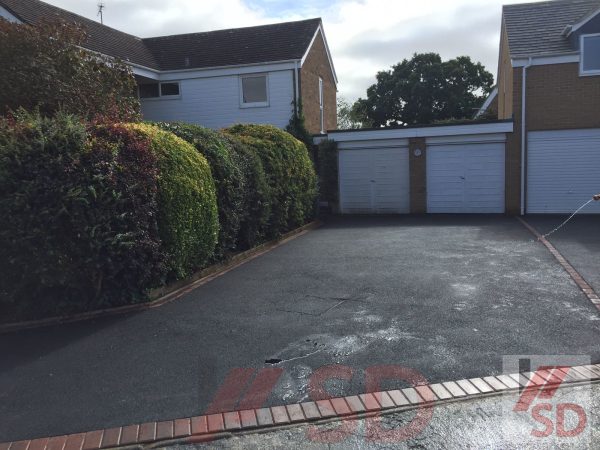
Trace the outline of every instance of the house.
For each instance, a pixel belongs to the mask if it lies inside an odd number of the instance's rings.
[[[326,137],[338,143],[339,210],[343,213],[501,213],[515,214],[536,213],[571,213],[600,192],[600,0],[557,0],[503,7],[497,86],[478,113],[478,118],[489,117],[490,111],[497,110],[497,119],[444,125],[329,131]],[[584,209],[583,213],[600,213],[600,202],[593,202]]]
[[[182,121],[219,129],[237,123],[256,123],[271,124],[284,128],[301,103],[308,131],[316,134],[337,127],[337,78],[321,20],[315,19],[269,25],[142,39],[37,0],[0,0],[0,16],[11,21],[33,25],[43,20],[60,20],[76,23],[84,27],[88,35],[85,47],[94,52],[121,59],[131,66],[137,80],[144,119],[155,121]]]
[[[600,191],[600,0],[558,0],[538,3],[508,5],[503,8],[498,76],[498,119],[514,119],[514,133],[508,137],[506,161],[507,211],[514,213],[570,213]],[[594,203],[583,211],[600,213],[600,204]]]

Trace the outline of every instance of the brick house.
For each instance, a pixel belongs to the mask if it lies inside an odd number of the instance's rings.
[[[600,0],[558,0],[535,3],[503,6],[499,61],[497,105],[499,119],[514,119],[514,132],[507,137],[506,158],[506,204],[508,213],[569,213],[600,191]],[[585,212],[600,213],[600,204],[589,205]]]
[[[320,18],[277,24],[143,39],[117,30],[38,0],[0,0],[0,17],[10,21],[32,25],[44,20],[58,20],[75,23],[85,28],[88,35],[85,47],[94,52],[121,59],[130,65],[136,77],[144,119],[156,121],[182,121],[220,129],[236,123],[262,123],[285,127],[296,110],[298,104],[302,104],[308,130],[316,134],[337,127],[337,77]]]

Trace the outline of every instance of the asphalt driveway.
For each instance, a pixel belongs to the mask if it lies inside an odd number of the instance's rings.
[[[0,442],[84,431],[136,423],[193,416],[203,413],[232,369],[278,367],[285,370],[267,401],[271,405],[297,402],[307,398],[310,373],[323,365],[342,364],[355,371],[352,380],[327,384],[332,395],[349,395],[365,391],[362,371],[371,366],[395,364],[418,370],[431,382],[500,374],[503,354],[584,354],[600,362],[600,316],[546,249],[515,219],[494,216],[365,218],[340,218],[232,271],[171,304],[137,314],[4,335],[0,335]]]
[[[578,215],[565,226],[555,233],[551,235],[548,239],[569,261],[594,289],[596,292],[600,292],[600,215]],[[527,221],[537,229],[540,233],[544,234],[554,229],[569,217],[553,215],[545,216],[534,215],[525,217]]]

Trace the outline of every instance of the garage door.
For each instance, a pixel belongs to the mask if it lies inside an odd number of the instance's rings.
[[[600,192],[600,129],[589,129],[587,130],[569,130],[538,132],[529,132],[528,137],[527,213],[571,213],[594,195]],[[596,203],[588,206],[582,213],[600,213],[600,204]]]
[[[503,213],[505,209],[505,143],[474,143],[473,144],[443,145],[429,146],[427,150],[427,208],[429,213]]]
[[[340,203],[341,212],[350,214],[371,213],[391,214],[393,213],[409,213],[409,172],[408,149],[404,148],[388,148],[384,149],[362,149],[340,150],[339,155]]]

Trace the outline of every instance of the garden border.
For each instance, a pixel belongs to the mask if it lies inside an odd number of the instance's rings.
[[[243,252],[236,254],[226,261],[201,270],[186,279],[177,281],[171,284],[150,291],[150,301],[142,303],[98,310],[75,314],[28,321],[24,321],[0,325],[0,334],[61,324],[76,322],[132,312],[142,311],[159,307],[169,303],[205,284],[250,261],[284,244],[321,226],[323,222],[316,220],[289,232],[280,237]]]

